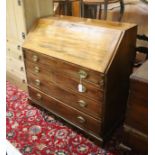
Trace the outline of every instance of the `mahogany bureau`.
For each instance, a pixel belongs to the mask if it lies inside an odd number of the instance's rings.
[[[129,96],[128,105],[125,122],[124,127],[123,145],[127,146],[128,149],[136,151],[141,155],[145,155],[148,154],[148,61],[147,61],[131,75],[130,80],[130,91]]]
[[[102,144],[112,133],[117,126],[121,123],[124,118],[124,114],[128,94],[129,80],[129,76],[132,70],[132,66],[135,55],[135,47],[137,28],[136,24],[118,23],[88,19],[84,18],[61,16],[50,17],[39,19],[34,26],[24,42],[23,48],[26,71],[28,83],[29,97],[29,101],[32,103],[38,104],[77,128],[99,144]]]

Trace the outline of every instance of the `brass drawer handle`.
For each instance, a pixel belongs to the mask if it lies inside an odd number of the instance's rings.
[[[36,66],[34,68],[35,73],[39,73],[40,72],[40,68]]]
[[[77,118],[80,123],[85,123],[86,121],[82,116],[78,116]]]
[[[43,96],[39,93],[36,94],[37,99],[39,99],[39,101],[42,97]]]
[[[85,101],[81,100],[78,101],[80,107],[83,108],[87,106],[87,103]]]
[[[83,79],[87,78],[88,75],[86,71],[82,70],[81,69],[78,73],[81,79]]]
[[[36,85],[39,86],[40,86],[40,80],[36,79],[35,82]]]
[[[38,56],[37,55],[33,55],[33,61],[36,62],[38,61]]]

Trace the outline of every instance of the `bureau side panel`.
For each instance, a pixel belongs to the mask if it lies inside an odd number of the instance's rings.
[[[122,41],[118,47],[117,51],[114,56],[110,63],[108,68],[107,68],[105,80],[105,105],[104,110],[105,108],[105,120],[103,126],[103,138],[104,138],[108,137],[113,130],[117,127],[123,122],[126,106],[128,96],[129,84],[129,77],[132,71],[132,68],[135,56],[135,48],[136,40],[137,28],[136,26],[124,32],[124,37],[123,35]]]

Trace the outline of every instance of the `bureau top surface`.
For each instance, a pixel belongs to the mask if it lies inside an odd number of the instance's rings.
[[[131,79],[142,80],[140,81],[148,82],[148,61],[147,61],[141,66],[131,75]]]
[[[136,25],[130,24],[110,22],[74,17],[60,16],[58,17],[50,17],[39,19],[29,33],[23,45],[24,48],[32,50],[60,59],[94,70],[101,72],[104,72],[113,55],[117,49],[124,33],[123,32],[128,29]]]

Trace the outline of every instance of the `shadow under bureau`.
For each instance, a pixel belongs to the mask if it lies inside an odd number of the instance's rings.
[[[120,23],[94,20],[84,18],[61,16],[50,17],[39,19],[29,33],[23,45],[24,57],[25,64],[28,83],[29,97],[29,101],[39,105],[76,127],[88,135],[88,136],[99,144],[102,144],[123,121],[127,98],[128,94],[129,80],[135,55],[135,47],[137,28],[135,24]]]

